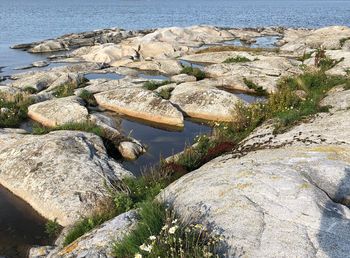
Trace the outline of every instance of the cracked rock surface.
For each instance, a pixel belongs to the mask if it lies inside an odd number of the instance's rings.
[[[204,224],[215,233],[223,235],[227,245],[229,256],[240,255],[248,257],[348,257],[350,250],[350,211],[348,206],[350,202],[350,146],[349,101],[343,103],[329,113],[320,115],[308,122],[295,127],[285,133],[273,136],[271,126],[263,126],[255,131],[252,136],[242,143],[242,153],[227,154],[208,163],[199,169],[183,177],[165,189],[160,197],[173,204],[177,212],[187,221]],[[327,103],[337,103],[335,99],[340,92],[334,91],[327,98]],[[343,96],[349,93],[345,90]],[[245,148],[250,151],[244,153]]]

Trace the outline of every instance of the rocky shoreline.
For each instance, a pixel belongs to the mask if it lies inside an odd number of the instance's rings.
[[[112,257],[112,243],[120,242],[137,224],[136,211],[129,211],[111,219],[66,247],[61,243],[66,231],[81,219],[94,213],[101,203],[111,201],[108,186],[114,187],[114,183],[135,176],[109,155],[105,142],[113,143],[115,150],[125,159],[134,160],[148,151],[140,141],[120,132],[106,110],[157,126],[182,130],[185,119],[198,119],[213,123],[235,123],[240,110],[233,108],[238,105],[246,106],[253,105],[242,94],[262,102],[280,91],[279,84],[282,79],[302,76],[308,71],[322,70],[325,76],[348,78],[350,74],[350,28],[338,26],[315,29],[264,28],[254,29],[236,29],[207,26],[194,26],[186,28],[167,28],[139,31],[112,29],[64,35],[59,38],[12,46],[33,53],[53,53],[47,60],[31,64],[25,72],[14,74],[0,82],[0,98],[10,102],[20,94],[28,101],[26,116],[50,133],[34,135],[22,129],[0,128],[0,184],[21,198],[47,219],[54,220],[66,228],[54,246],[32,248],[29,257]],[[182,177],[164,189],[157,198],[171,204],[182,219],[192,223],[201,223],[224,238],[228,257],[243,255],[249,257],[346,257],[350,252],[350,220],[349,203],[350,185],[349,132],[350,88],[337,84],[320,103],[320,107],[330,107],[329,112],[314,115],[276,135],[274,121],[267,121],[260,125],[228,153],[221,156]],[[86,79],[88,74],[120,74],[120,79]],[[308,98],[306,89],[295,89],[293,93],[302,101]],[[11,117],[11,107],[1,107],[0,117]],[[165,76],[165,80],[143,78],[140,74]],[[71,129],[78,124],[88,125],[90,130]],[[41,68],[32,72],[31,67]],[[51,69],[53,63],[60,65]]]

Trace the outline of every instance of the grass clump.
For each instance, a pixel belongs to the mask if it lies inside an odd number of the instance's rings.
[[[304,52],[303,55],[297,58],[298,61],[303,62],[311,58],[313,53],[314,52]]]
[[[191,66],[184,66],[180,73],[182,74],[186,74],[191,75],[195,77],[196,77],[197,80],[202,80],[206,78],[207,77],[205,72],[198,68],[194,68]]]
[[[338,60],[333,59],[326,55],[326,53],[325,49],[321,48],[316,50],[315,59],[315,67],[320,68],[321,71],[326,71],[332,68],[345,59],[343,58],[342,58]]]
[[[158,96],[159,96],[164,99],[166,100],[170,99],[171,95],[171,93],[173,90],[173,88],[163,88],[165,89],[161,89],[158,93],[157,91]]]
[[[264,88],[256,84],[252,81],[246,78],[243,78],[243,80],[246,86],[250,89],[254,90],[257,95],[264,96],[268,95],[265,89],[262,89]]]
[[[19,126],[27,117],[28,107],[34,102],[26,94],[22,94],[10,95],[0,93],[0,127],[5,128],[15,128]]]
[[[222,62],[225,63],[237,63],[246,62],[250,62],[251,60],[243,56],[235,56],[237,57],[232,57],[228,58],[224,61]]]
[[[149,81],[145,82],[143,86],[145,89],[153,91],[154,90],[160,87],[171,83],[170,81],[166,80],[164,81]]]
[[[203,225],[199,224],[185,224],[181,222],[172,209],[167,208],[163,205],[156,202],[147,202],[140,205],[139,222],[134,230],[125,238],[119,243],[115,244],[113,253],[115,257],[178,257],[191,258],[214,257],[220,257],[217,251],[221,243],[219,236],[211,236]]]
[[[88,232],[100,225],[106,221],[114,217],[116,214],[112,212],[100,212],[102,213],[97,213],[89,217],[85,218],[84,218],[75,224],[70,230],[65,237],[63,243],[64,247],[70,244],[83,235]]]
[[[36,122],[33,126],[32,134],[39,135],[46,134],[52,131],[65,130],[82,131],[92,133],[104,138],[105,134],[104,130],[95,124],[94,124],[90,122],[83,122],[79,123],[69,123],[51,128],[45,127],[37,123]]]
[[[30,86],[28,86],[24,88],[23,91],[30,94],[34,94],[38,92],[39,91],[35,88]]]
[[[96,106],[98,105],[93,93],[92,93],[85,89],[84,89],[80,92],[79,97],[82,98],[88,105],[92,106]]]
[[[61,98],[71,96],[75,95],[74,94],[74,90],[77,88],[75,84],[69,83],[67,84],[63,84],[59,86],[54,90],[53,95],[57,98]]]
[[[61,226],[58,224],[57,219],[53,219],[55,220],[49,220],[45,225],[45,232],[48,234],[49,238],[54,238],[58,236],[61,230]]]

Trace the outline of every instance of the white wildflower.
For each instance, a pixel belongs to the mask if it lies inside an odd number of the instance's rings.
[[[135,256],[135,258],[142,258],[142,255],[138,253],[136,253]]]
[[[168,225],[164,225],[162,228],[163,231],[167,229],[168,229]]]
[[[174,226],[170,228],[168,232],[171,234],[174,234],[176,231],[178,227],[179,226]]]
[[[142,244],[140,247],[141,250],[145,251],[150,253],[153,247],[152,245],[148,245]]]
[[[176,219],[172,221],[172,224],[176,224],[178,220]]]
[[[156,237],[152,235],[152,236],[149,237],[149,238],[151,241],[156,240]]]

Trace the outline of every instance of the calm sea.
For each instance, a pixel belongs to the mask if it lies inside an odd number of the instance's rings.
[[[110,27],[119,27],[127,29],[133,29],[175,26],[187,26],[197,24],[206,24],[235,27],[280,26],[305,27],[318,27],[337,24],[342,25],[350,25],[350,1],[337,1],[299,0],[295,1],[283,0],[163,0],[0,0],[0,66],[22,66],[37,58],[7,49],[10,45],[49,38],[70,32],[77,32]]]

